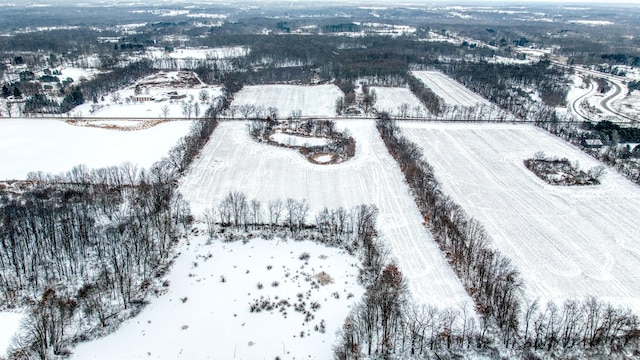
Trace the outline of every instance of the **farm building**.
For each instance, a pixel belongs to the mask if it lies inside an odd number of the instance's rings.
[[[133,95],[132,98],[133,101],[142,102],[150,101],[152,100],[152,96],[150,95],[145,95],[140,94],[136,95]]]
[[[169,92],[165,95],[168,95],[171,100],[174,100],[186,98],[186,94],[179,94],[178,92],[174,91],[170,92]]]
[[[599,139],[584,139],[581,141],[581,145],[586,148],[591,149],[598,149],[602,148],[603,144],[601,140]]]

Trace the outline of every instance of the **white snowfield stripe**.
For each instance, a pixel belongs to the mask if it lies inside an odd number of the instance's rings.
[[[300,86],[298,85],[278,85],[264,85],[244,86],[240,92],[236,94],[232,106],[238,106],[249,105],[262,106],[264,110],[273,107],[278,109],[278,114],[280,118],[285,118],[289,116],[294,112],[300,112],[300,116],[336,116],[335,106],[336,102],[343,94],[339,88],[334,85]],[[240,118],[243,116],[236,113],[236,117]]]
[[[397,163],[388,153],[372,121],[339,121],[338,126],[346,126],[354,137],[357,145],[356,156],[343,164],[333,165],[313,165],[293,150],[256,143],[249,136],[244,122],[229,122],[221,123],[194,163],[181,185],[180,189],[196,215],[220,201],[228,192],[237,190],[266,204],[269,200],[290,198],[308,201],[312,210],[309,219],[324,207],[335,208],[342,206],[348,208],[362,204],[375,204],[380,210],[378,225],[381,234],[389,245],[393,255],[398,258],[400,268],[408,280],[413,297],[419,303],[441,306],[456,306],[471,301],[427,230],[422,225],[423,220],[416,206]]]
[[[447,105],[452,106],[470,107],[483,105],[487,106],[491,105],[488,100],[473,92],[461,84],[447,76],[437,71],[414,71],[411,73],[420,80],[437,95],[442,98]]]
[[[600,164],[569,144],[529,125],[401,123],[403,132],[410,140],[419,144],[443,185],[444,192],[484,225],[492,237],[496,247],[513,262],[521,272],[526,285],[526,293],[530,298],[553,299],[560,303],[569,298],[582,298],[592,295],[619,305],[626,305],[640,312],[640,274],[637,270],[640,256],[640,242],[637,235],[640,231],[640,188],[609,168],[600,186],[574,187],[553,186],[544,182],[524,167],[523,161],[539,150],[550,156],[566,157],[573,162],[578,162],[581,169],[586,170]]]
[[[416,96],[412,93],[410,89],[406,88],[378,87],[371,87],[371,90],[376,92],[377,99],[374,106],[378,112],[387,112],[393,116],[418,117],[426,116],[429,112]],[[400,108],[404,103],[408,106],[404,114],[402,113]]]
[[[26,179],[28,172],[41,171],[57,174],[71,170],[75,165],[84,164],[91,168],[119,165],[124,162],[130,162],[141,167],[148,167],[166,155],[171,147],[183,136],[188,133],[191,123],[184,121],[162,123],[148,129],[133,131],[122,131],[70,125],[61,120],[21,119],[3,119],[0,123],[0,179]]]

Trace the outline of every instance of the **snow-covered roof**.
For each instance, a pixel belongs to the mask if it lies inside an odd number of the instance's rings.
[[[584,142],[586,145],[591,146],[603,146],[603,144],[601,140],[599,139],[585,139]]]

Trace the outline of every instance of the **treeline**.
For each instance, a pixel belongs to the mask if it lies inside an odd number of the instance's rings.
[[[523,352],[536,351],[554,352],[575,349],[592,352],[620,352],[638,347],[640,337],[640,323],[637,316],[627,309],[618,308],[595,299],[587,299],[583,301],[567,300],[562,307],[550,302],[543,311],[536,301],[528,305],[524,301],[522,277],[510,260],[493,248],[490,237],[480,223],[468,216],[463,209],[443,193],[432,168],[424,159],[419,147],[399,134],[399,128],[383,114],[376,125],[389,151],[398,162],[413,193],[417,204],[436,241],[469,294],[475,300],[477,313],[488,323],[493,324],[500,330],[500,337],[505,347],[519,350]],[[536,332],[533,342],[531,332],[534,327]],[[591,310],[595,306],[597,311]]]
[[[41,359],[67,354],[72,344],[112,330],[123,319],[136,313],[148,293],[158,286],[158,282],[169,264],[172,245],[185,233],[192,220],[188,205],[175,190],[178,178],[210,136],[217,124],[217,109],[210,109],[208,118],[194,123],[189,133],[170,152],[169,156],[153,165],[149,170],[140,170],[131,164],[91,170],[79,165],[68,173],[56,176],[40,173],[30,174],[29,181],[35,185],[20,194],[1,194],[0,201],[0,290],[3,307],[25,306],[29,308],[18,338],[13,345],[8,358],[36,357]]]
[[[41,113],[58,114],[65,113],[84,102],[84,97],[79,87],[80,86],[73,86],[70,90],[64,97],[62,102],[60,103],[52,99],[41,93],[37,93],[27,98],[24,103],[23,111],[26,113]]]
[[[430,89],[426,87],[422,81],[418,79],[409,72],[407,72],[406,80],[412,93],[417,97],[431,114],[440,114],[442,111],[441,107],[443,104],[442,99],[438,96]]]
[[[358,238],[367,233],[375,234],[375,221],[377,214],[377,209],[371,205],[363,205],[348,209],[342,207],[335,209],[325,208],[319,212],[313,220],[309,221],[310,206],[305,199],[299,200],[288,198],[284,200],[278,199],[263,203],[256,199],[249,199],[244,193],[237,191],[230,191],[224,198],[205,211],[205,221],[208,234],[212,239],[219,236],[231,241],[235,235],[225,236],[231,234],[241,235],[247,232],[255,232],[261,236],[268,238],[281,235],[285,237],[310,240],[334,247],[343,248],[353,255],[358,251],[360,242]]]
[[[546,109],[564,105],[569,88],[564,70],[552,66],[549,61],[542,61],[531,65],[519,64],[515,65],[509,64],[490,63],[483,61],[472,62],[464,61],[447,63],[436,66],[442,71],[475,92],[486,98],[500,107],[522,118],[528,119],[543,118],[548,121],[550,116],[554,115]],[[538,104],[525,90],[535,91],[542,100],[542,104]]]
[[[636,143],[640,142],[640,129],[631,127],[621,127],[621,126],[606,120],[594,124],[590,123],[585,123],[585,129],[591,132],[606,143],[616,143],[620,142],[627,143]]]

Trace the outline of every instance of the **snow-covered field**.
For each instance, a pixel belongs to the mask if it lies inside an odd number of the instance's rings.
[[[24,315],[20,313],[6,312],[0,312],[0,358],[6,355],[6,353],[14,335],[19,329],[20,321],[23,319]]]
[[[217,203],[231,191],[242,191],[251,199],[257,199],[264,204],[270,200],[291,198],[298,200],[307,199],[311,209],[309,221],[323,208],[351,207],[363,204],[375,204],[380,210],[378,225],[381,235],[398,261],[399,266],[408,280],[413,297],[417,302],[442,306],[454,306],[471,301],[423,224],[423,220],[416,206],[397,163],[389,154],[378,134],[373,121],[339,121],[338,126],[347,128],[356,141],[356,155],[345,163],[330,165],[313,165],[294,150],[257,143],[250,138],[245,122],[225,122],[220,124],[183,180],[180,190],[191,205],[192,211],[197,215]]]
[[[130,162],[146,168],[166,155],[169,149],[176,144],[177,140],[188,133],[191,122],[183,121],[163,123],[145,130],[135,131],[123,131],[74,126],[68,124],[61,120],[25,119],[12,118],[0,120],[0,179],[25,179],[29,172],[38,171],[57,173],[65,172],[80,164],[84,164],[90,167],[100,167],[118,165],[124,162]]]
[[[585,170],[600,164],[587,155],[565,142],[531,126],[487,124],[413,124],[403,123],[403,134],[423,148],[426,159],[432,164],[445,192],[486,227],[497,248],[513,261],[522,274],[526,285],[526,293],[530,298],[553,299],[561,303],[568,298],[580,298],[592,295],[640,311],[640,274],[637,270],[640,256],[640,242],[637,235],[640,231],[640,188],[610,169],[603,177],[601,186],[567,187],[548,185],[523,166],[523,161],[538,151],[544,151],[547,156],[567,157],[571,162],[578,162],[580,168]]]
[[[377,98],[374,106],[378,112],[386,111],[393,116],[398,116],[403,115],[406,117],[421,117],[426,116],[429,112],[415,95],[407,88],[375,87],[371,87],[370,90],[375,91]],[[400,109],[405,103],[406,105],[406,109]]]
[[[328,117],[335,116],[335,106],[337,99],[344,95],[339,88],[333,85],[304,86],[275,84],[277,85],[267,85],[245,86],[240,92],[236,94],[232,105],[239,107],[245,105],[261,106],[265,108],[273,107],[278,109],[279,118],[285,118],[291,115],[295,112],[299,112],[303,116],[309,116]]]
[[[491,106],[490,102],[479,95],[466,88],[461,84],[447,76],[437,71],[413,71],[412,74],[421,81],[437,95],[442,98],[447,105],[452,106],[472,107],[475,106]]]
[[[78,345],[71,359],[273,359],[277,357],[284,359],[328,359],[332,357],[332,346],[335,341],[335,332],[340,329],[351,305],[362,298],[364,290],[357,282],[359,260],[341,250],[307,242],[253,239],[245,244],[241,242],[225,243],[218,241],[208,244],[202,235],[192,238],[189,245],[181,244],[181,255],[177,259],[168,277],[170,284],[167,293],[151,300],[149,305],[136,317],[124,323],[117,332],[101,339]],[[250,313],[250,303],[261,299],[268,300],[273,304],[285,300],[290,304],[255,313]],[[313,287],[312,282],[318,283],[316,275],[322,272],[328,274],[334,282]],[[306,322],[304,313],[294,310],[294,306],[302,304],[315,317]],[[311,257],[306,261],[300,260],[300,255],[306,252]],[[319,331],[323,319],[326,328],[324,334]],[[311,309],[313,301],[320,305],[316,311]]]

